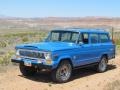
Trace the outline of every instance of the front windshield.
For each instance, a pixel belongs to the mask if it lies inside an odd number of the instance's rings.
[[[79,33],[78,32],[66,31],[52,31],[50,34],[49,39],[48,37],[48,41],[57,42],[55,41],[68,42],[76,43],[77,39],[78,41]]]

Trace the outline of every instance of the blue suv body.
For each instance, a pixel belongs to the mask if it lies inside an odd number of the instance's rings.
[[[52,30],[49,34],[48,36],[43,42],[37,43],[24,44],[16,46],[16,55],[12,58],[12,62],[20,63],[19,68],[20,66],[20,71],[21,71],[23,75],[32,75],[37,72],[37,71],[42,69],[46,69],[51,71],[52,79],[55,81],[60,82],[64,82],[68,81],[71,75],[72,71],[72,69],[78,68],[79,67],[92,65],[96,66],[97,71],[102,72],[106,71],[108,61],[113,58],[115,58],[115,46],[110,39],[109,33],[101,29],[74,29],[70,28],[72,29],[56,30]]]

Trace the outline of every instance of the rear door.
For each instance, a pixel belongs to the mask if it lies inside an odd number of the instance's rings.
[[[100,60],[101,50],[102,49],[99,39],[99,34],[97,33],[91,33],[90,36],[90,41],[91,47],[92,51],[91,49],[92,56],[90,57],[92,57],[90,62],[92,63],[97,62]]]

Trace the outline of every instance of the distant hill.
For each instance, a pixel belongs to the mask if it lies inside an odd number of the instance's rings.
[[[41,29],[48,30],[52,28],[70,27],[102,27],[109,28],[113,27],[116,28],[120,28],[120,19],[119,17],[117,18],[98,17],[82,17],[84,18],[78,17],[54,17],[38,18],[22,18],[12,17],[0,16],[0,29],[39,29],[37,30]]]

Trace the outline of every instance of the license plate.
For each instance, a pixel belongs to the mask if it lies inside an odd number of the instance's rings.
[[[26,60],[25,62],[24,60],[24,65],[27,66],[32,66],[31,61]]]

